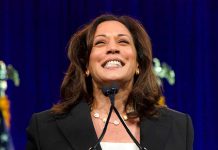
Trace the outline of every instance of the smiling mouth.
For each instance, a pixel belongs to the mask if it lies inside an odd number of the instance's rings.
[[[108,60],[110,61],[105,61],[107,62],[103,63],[102,67],[105,68],[109,69],[110,68],[120,68],[124,66],[125,65],[122,61],[118,60]]]

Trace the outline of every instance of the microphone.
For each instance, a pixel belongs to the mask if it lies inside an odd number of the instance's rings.
[[[119,112],[114,105],[115,95],[118,93],[119,89],[119,88],[118,84],[114,83],[109,86],[104,86],[102,87],[102,91],[104,95],[109,97],[111,102],[111,105],[109,113],[103,130],[98,140],[94,146],[88,149],[91,150],[97,150],[97,146],[99,145],[105,134],[107,129],[112,112],[113,109],[124,127],[128,134],[139,149],[140,150],[147,150],[147,148],[141,146],[139,143],[132,134],[131,132],[123,120]]]
[[[119,88],[119,85],[115,83],[112,83],[112,84],[108,86],[104,86],[102,87],[102,91],[105,96],[109,97],[112,105],[114,105],[114,102],[115,96],[118,92]]]

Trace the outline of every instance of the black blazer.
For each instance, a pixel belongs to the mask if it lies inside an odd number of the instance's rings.
[[[97,142],[97,136],[92,122],[88,105],[84,102],[81,102],[74,107],[69,114],[60,117],[51,114],[49,110],[39,113],[33,115],[31,119],[30,123],[27,129],[27,141],[26,150],[87,150]],[[159,118],[154,119],[142,118],[140,125],[140,144],[145,147],[149,150],[192,150],[193,138],[193,131],[192,122],[189,116],[185,114],[166,108],[160,109],[160,114]],[[101,150],[100,146],[98,149]]]

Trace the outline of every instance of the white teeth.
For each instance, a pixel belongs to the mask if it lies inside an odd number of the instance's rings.
[[[117,67],[122,67],[122,66],[121,62],[117,61],[118,60],[114,60],[112,61],[108,61],[105,65],[104,67],[106,68]]]

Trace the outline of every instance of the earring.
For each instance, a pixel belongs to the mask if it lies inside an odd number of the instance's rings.
[[[139,75],[140,72],[138,67],[136,70],[136,75]]]
[[[89,70],[86,70],[85,75],[86,73],[86,76],[87,78],[90,74]]]

